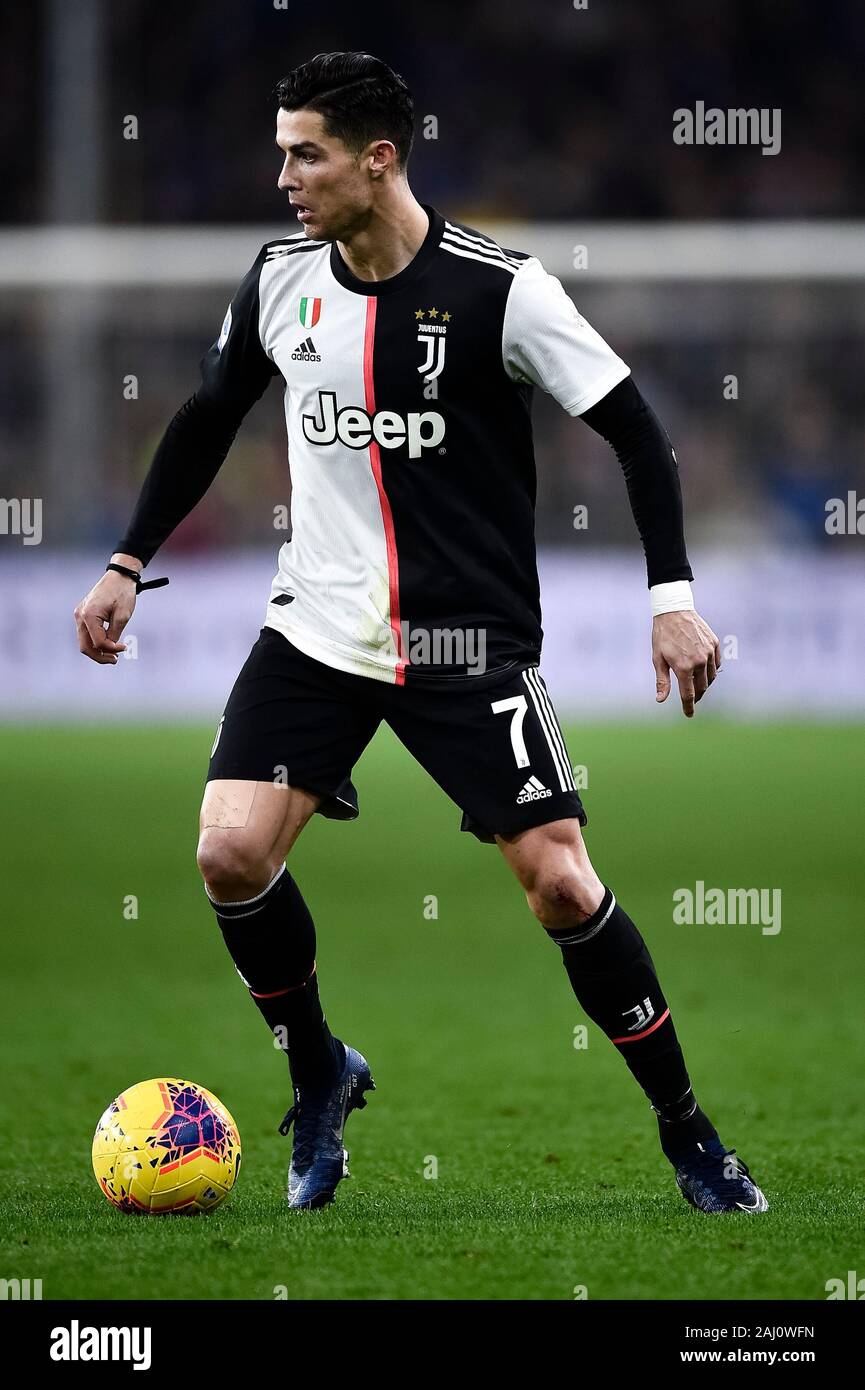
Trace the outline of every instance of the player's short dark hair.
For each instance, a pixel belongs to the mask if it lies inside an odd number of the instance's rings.
[[[277,84],[274,94],[280,107],[287,110],[307,108],[323,116],[327,134],[342,141],[356,156],[372,141],[384,138],[394,143],[401,171],[407,165],[414,138],[414,100],[404,79],[381,60],[365,52],[336,52],[318,55],[295,68]]]

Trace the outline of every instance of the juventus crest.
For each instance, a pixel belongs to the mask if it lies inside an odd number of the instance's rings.
[[[447,328],[445,323],[427,322],[418,324],[418,344],[422,347],[423,359],[417,370],[422,377],[424,389],[423,394],[426,399],[438,399],[438,378],[442,373],[445,363],[446,339]],[[437,311],[430,310],[430,315],[434,317]]]

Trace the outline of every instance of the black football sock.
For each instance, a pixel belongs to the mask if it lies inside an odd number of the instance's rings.
[[[561,948],[564,964],[577,999],[584,1010],[614,1044],[657,1113],[662,1150],[669,1157],[699,1141],[717,1138],[717,1132],[695,1101],[679,1042],[648,948],[633,922],[617,903],[610,889],[606,887],[602,902],[591,918],[575,927],[547,930],[550,937]]]
[[[282,1050],[287,1054],[293,1085],[314,1090],[330,1087],[341,1073],[345,1062],[345,1046],[330,1033],[321,1008],[315,965],[316,934],[311,915],[294,880],[284,864],[267,888],[251,899],[225,903],[217,902],[207,893],[236,969]]]

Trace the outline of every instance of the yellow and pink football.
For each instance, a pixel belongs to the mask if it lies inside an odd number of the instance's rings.
[[[213,1094],[198,1084],[174,1078],[145,1080],[125,1090],[105,1110],[95,1131],[92,1148],[93,1169],[99,1186],[109,1202],[122,1211],[155,1214],[210,1211],[221,1203],[233,1188],[242,1161],[238,1129],[230,1113]]]

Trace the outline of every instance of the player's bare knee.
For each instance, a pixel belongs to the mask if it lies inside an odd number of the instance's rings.
[[[574,817],[534,828],[510,839],[503,837],[500,846],[523,887],[530,910],[544,926],[552,929],[579,924],[592,916],[603,898],[604,888],[591,863],[578,823]]]
[[[530,909],[543,926],[552,929],[586,921],[597,910],[605,890],[590,865],[578,867],[572,864],[553,864],[545,867],[537,874],[531,887],[527,888],[526,895]]]
[[[197,863],[203,879],[212,895],[223,901],[237,900],[256,895],[272,878],[272,867],[254,839],[240,830],[229,830],[207,827],[201,832],[197,852]]]

